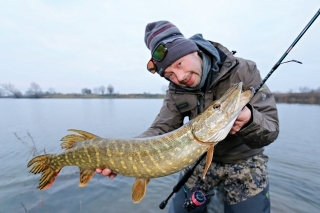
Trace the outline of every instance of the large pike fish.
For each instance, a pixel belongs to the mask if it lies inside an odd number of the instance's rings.
[[[215,145],[226,137],[244,106],[249,102],[253,95],[253,90],[248,90],[242,93],[242,84],[241,82],[230,87],[220,99],[215,101],[201,114],[178,129],[174,131],[158,136],[143,138],[118,139],[102,138],[90,133],[81,130],[69,129],[79,134],[71,134],[62,138],[61,147],[66,150],[59,154],[47,154],[38,156],[29,161],[27,167],[33,166],[29,171],[35,174],[42,173],[38,188],[42,190],[50,187],[61,169],[65,166],[78,166],[80,169],[80,182],[79,186],[83,187],[90,181],[95,172],[95,168],[109,168],[120,175],[136,177],[135,181],[132,188],[132,200],[136,203],[141,201],[145,194],[147,185],[151,178],[155,178],[169,175],[179,171],[195,162],[203,153],[207,151],[206,164],[203,179],[211,163]]]

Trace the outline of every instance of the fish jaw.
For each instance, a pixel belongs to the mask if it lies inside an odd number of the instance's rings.
[[[215,101],[200,115],[196,118],[192,124],[193,134],[197,140],[203,142],[201,143],[215,144],[222,140],[227,136],[231,129],[236,119],[239,115],[244,106],[250,101],[254,93],[253,89],[246,91],[242,93],[242,82],[240,82],[231,86],[224,94],[221,98]]]

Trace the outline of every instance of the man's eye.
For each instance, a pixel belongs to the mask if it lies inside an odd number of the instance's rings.
[[[169,79],[172,77],[172,73],[169,73],[165,74],[165,77]]]

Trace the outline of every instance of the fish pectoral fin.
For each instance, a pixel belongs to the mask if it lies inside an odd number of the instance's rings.
[[[80,179],[79,186],[82,187],[86,186],[88,182],[92,179],[93,175],[94,175],[95,169],[80,168]]]
[[[62,143],[61,144],[61,148],[65,149],[66,150],[71,148],[75,146],[76,143],[90,139],[96,138],[99,137],[95,135],[85,131],[73,129],[69,129],[68,131],[72,131],[77,133],[80,135],[75,134],[71,134],[67,135],[61,139]]]
[[[206,162],[202,178],[205,179],[206,174],[211,164],[213,157],[214,149],[214,145],[212,145],[208,146],[208,148],[206,158]]]
[[[146,191],[146,187],[150,181],[150,179],[148,179],[136,178],[136,179],[133,185],[132,190],[132,199],[134,203],[138,203],[144,198]]]

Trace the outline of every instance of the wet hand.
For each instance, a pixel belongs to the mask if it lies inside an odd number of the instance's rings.
[[[107,176],[111,179],[115,178],[117,175],[116,173],[112,172],[113,171],[107,168],[101,169],[102,168],[97,168],[96,171],[98,173],[104,175],[102,176]]]
[[[240,114],[237,118],[232,128],[229,133],[232,134],[236,134],[239,130],[240,132],[240,129],[250,121],[252,114],[250,109],[246,106],[242,109],[242,110]]]

